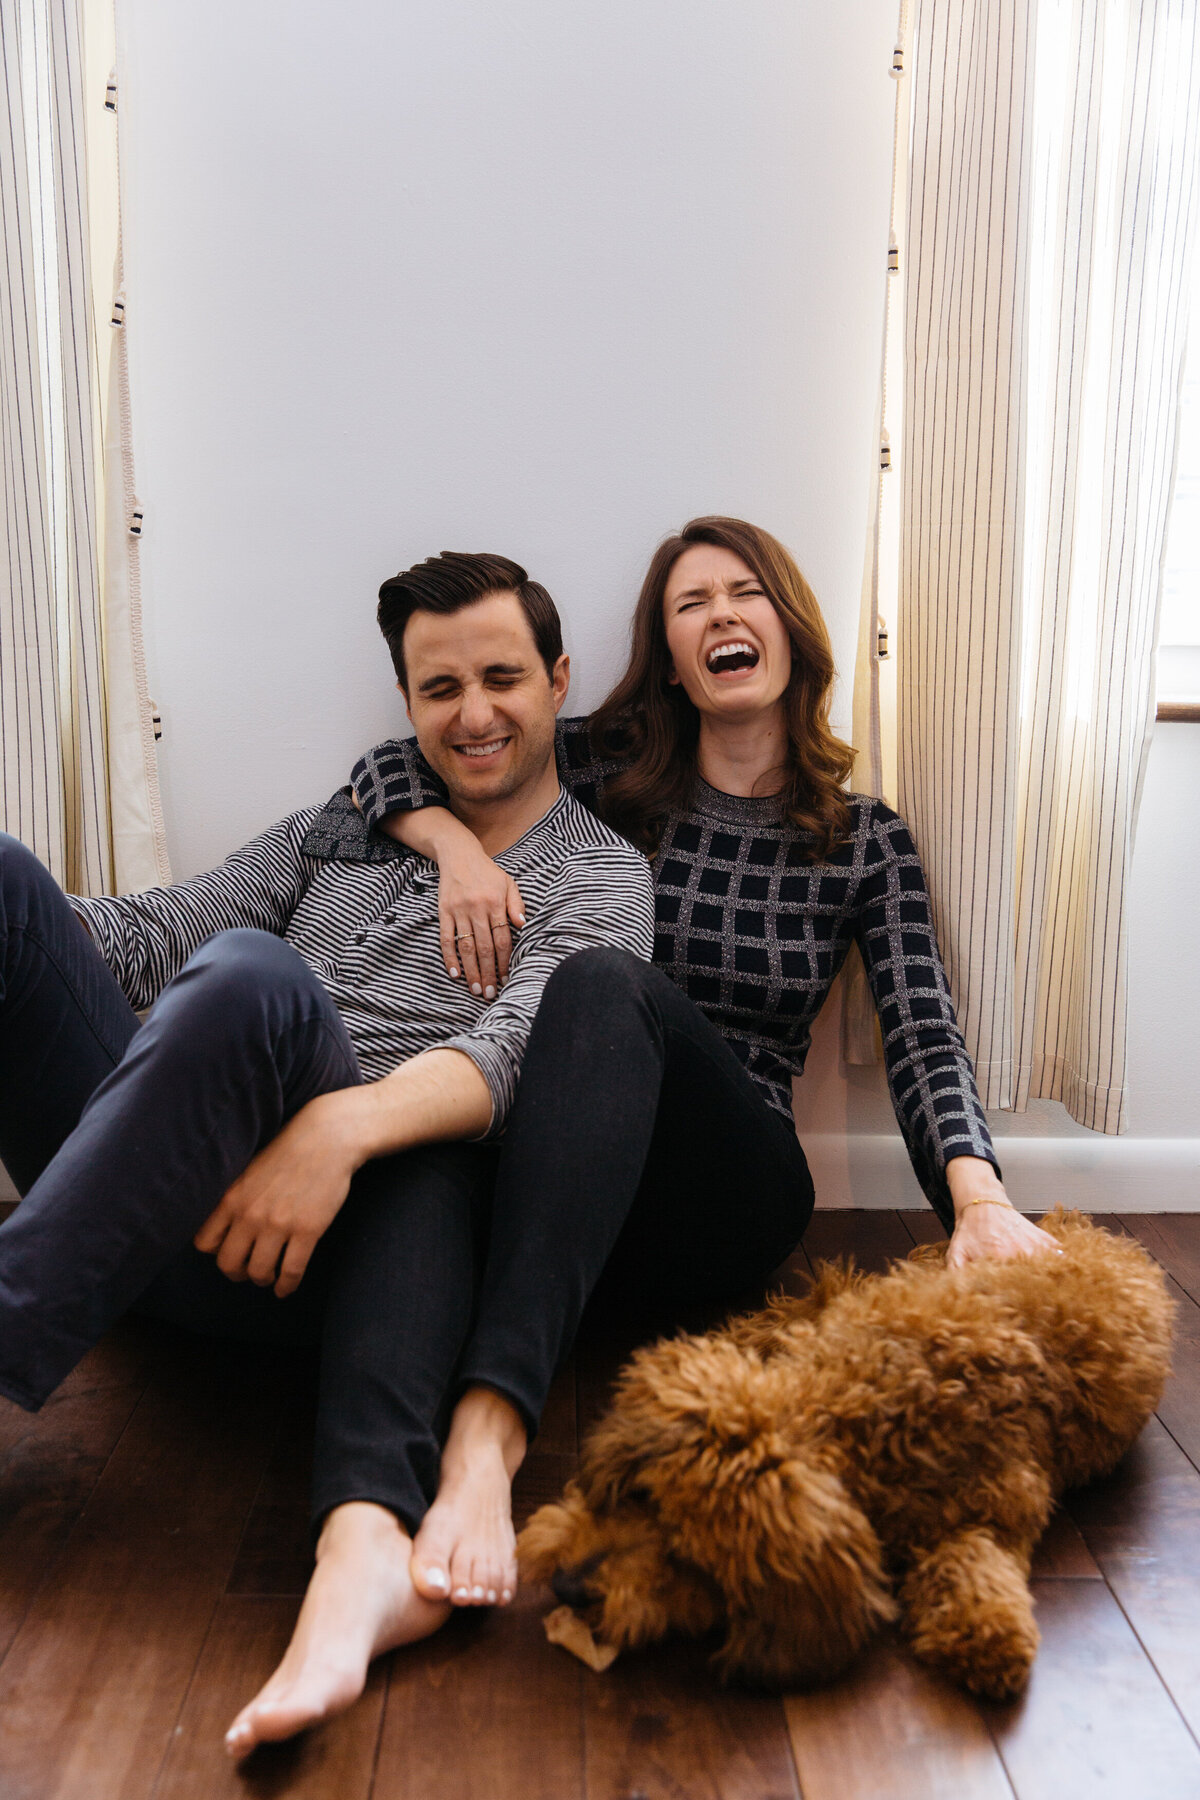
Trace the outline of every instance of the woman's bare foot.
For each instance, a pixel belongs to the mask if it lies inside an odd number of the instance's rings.
[[[362,1692],[370,1661],[380,1653],[432,1634],[449,1616],[450,1606],[424,1598],[415,1589],[410,1576],[411,1541],[391,1511],[369,1502],[352,1502],[334,1509],[327,1517],[318,1543],[316,1564],[288,1650],[271,1679],[237,1717],[224,1739],[229,1756],[242,1759],[261,1742],[283,1739],[350,1706]]]
[[[430,1600],[448,1600],[457,1605],[508,1604],[517,1588],[517,1573],[511,1503],[511,1483],[525,1453],[526,1433],[521,1418],[509,1402],[491,1389],[470,1388],[457,1405],[442,1458],[439,1491],[413,1542],[412,1577],[415,1588]]]

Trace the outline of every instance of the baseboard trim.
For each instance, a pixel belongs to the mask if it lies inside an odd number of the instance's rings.
[[[1092,1212],[1200,1212],[1200,1138],[1163,1138],[1109,1137],[1095,1134],[1085,1138],[1010,1137],[997,1140],[996,1147],[1010,1198],[1021,1208],[1040,1212],[1060,1203]],[[813,1174],[819,1208],[911,1208],[926,1205],[899,1136],[861,1135],[849,1137],[805,1135],[803,1142]]]
[[[1200,1212],[1200,1138],[1163,1138],[1109,1137],[1095,1134],[1085,1138],[1010,1137],[998,1140],[997,1149],[1009,1194],[1019,1207],[1043,1211],[1060,1202],[1092,1212]],[[926,1205],[899,1135],[825,1136],[805,1133],[803,1143],[814,1178],[818,1209],[914,1209]],[[0,1164],[0,1203],[16,1201],[17,1192]]]

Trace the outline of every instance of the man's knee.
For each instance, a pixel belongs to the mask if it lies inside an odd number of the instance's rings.
[[[0,880],[8,893],[18,889],[24,891],[46,884],[57,886],[49,872],[33,852],[17,838],[0,830]]]
[[[218,1009],[226,1009],[230,1017],[243,1017],[248,1008],[260,1008],[266,998],[311,985],[313,978],[299,954],[285,940],[265,931],[241,928],[217,932],[192,955],[174,986]]]
[[[202,1069],[239,1070],[250,1083],[267,1069],[272,1085],[280,1079],[291,1094],[305,1087],[304,1099],[331,1089],[354,1085],[361,1077],[343,1024],[323,984],[291,945],[270,933],[241,929],[220,932],[206,940],[159,996],[136,1043],[140,1057],[160,1056],[195,1079]]]
[[[16,837],[0,832],[0,938],[6,939],[11,932],[30,931],[44,943],[52,941],[65,922],[74,917],[68,900],[55,878],[34,853]]]

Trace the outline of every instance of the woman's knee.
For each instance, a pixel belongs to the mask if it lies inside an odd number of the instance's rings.
[[[593,1007],[599,997],[641,999],[655,973],[649,964],[619,947],[603,945],[590,947],[577,952],[558,965],[549,978],[544,993],[543,1005],[569,1005],[578,1001]]]

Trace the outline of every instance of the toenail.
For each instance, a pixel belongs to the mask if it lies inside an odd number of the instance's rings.
[[[460,1598],[464,1599],[469,1597],[469,1593],[467,1587],[460,1587],[454,1590],[454,1598]]]
[[[484,1591],[482,1587],[477,1585],[471,1590],[471,1598],[478,1600],[484,1598]]]
[[[488,1589],[486,1595],[487,1603],[495,1603],[497,1597],[495,1589]]]
[[[448,1576],[439,1568],[432,1568],[425,1572],[426,1585],[444,1590],[449,1586]]]
[[[501,1595],[501,1601],[505,1604],[509,1603],[512,1597],[511,1589],[503,1589]]]

